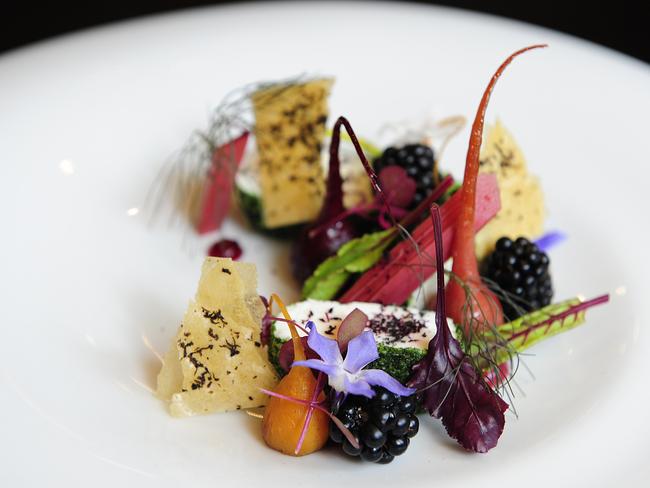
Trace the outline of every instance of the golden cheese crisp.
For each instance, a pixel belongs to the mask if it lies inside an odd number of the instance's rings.
[[[490,128],[482,147],[480,161],[480,172],[496,174],[499,186],[501,199],[501,210],[476,236],[476,253],[479,261],[492,251],[497,240],[503,236],[514,238],[522,236],[532,240],[542,234],[545,216],[544,197],[538,178],[529,173],[524,155],[512,136],[498,120],[495,125]]]
[[[274,228],[307,222],[315,219],[320,211],[325,189],[324,174],[320,159],[328,111],[327,100],[333,83],[333,79],[319,79],[295,84],[278,84],[255,92],[251,97],[255,115],[255,133],[259,158],[260,182],[262,194],[262,219],[265,227]]]
[[[179,417],[264,406],[268,398],[258,388],[273,388],[278,380],[275,372],[269,361],[266,347],[262,346],[260,338],[262,318],[266,310],[257,292],[257,276],[254,264],[238,263],[229,259],[209,257],[205,259],[195,300],[190,303],[178,332],[164,360],[164,364],[158,376],[156,395],[169,402],[170,414]]]

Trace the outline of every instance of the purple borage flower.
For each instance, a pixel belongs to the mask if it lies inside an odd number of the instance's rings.
[[[560,231],[552,231],[546,233],[534,242],[538,247],[541,251],[545,252],[558,245],[565,241],[568,237],[566,234]]]
[[[362,369],[367,365],[379,358],[374,335],[371,331],[365,331],[352,339],[348,344],[346,356],[343,358],[337,341],[323,337],[318,332],[314,322],[310,321],[305,326],[310,330],[307,340],[309,347],[319,355],[322,359],[312,359],[294,362],[292,366],[304,366],[322,372],[328,376],[328,383],[335,391],[345,394],[361,395],[370,398],[374,396],[373,386],[381,386],[393,393],[402,396],[412,395],[416,390],[404,386],[384,371],[377,369]]]

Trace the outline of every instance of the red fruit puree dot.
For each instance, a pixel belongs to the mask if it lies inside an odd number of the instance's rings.
[[[242,250],[239,244],[235,240],[222,239],[213,244],[208,251],[208,255],[214,257],[230,258],[236,260],[242,256]]]

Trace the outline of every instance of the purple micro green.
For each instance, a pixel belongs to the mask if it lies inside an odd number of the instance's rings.
[[[407,173],[405,169],[399,166],[389,166],[381,170],[378,176],[381,183],[382,187],[386,194],[386,198],[390,205],[405,208],[412,202],[416,192],[416,183]]]
[[[290,321],[284,318],[273,316],[269,300],[265,297],[260,295],[260,298],[264,305],[265,309],[265,314],[262,319],[260,339],[261,344],[265,346],[269,344],[272,326],[275,321],[283,322],[287,323],[290,322],[297,328],[306,333],[308,332],[301,325],[294,321]]]
[[[310,403],[305,419],[294,454],[298,455],[302,446],[310,423],[312,418],[314,409],[314,405],[319,395],[322,391],[324,385],[324,381],[325,377],[323,373],[319,373],[316,385],[313,392]]]
[[[274,316],[270,317],[272,321],[275,321],[289,323],[293,324],[296,328],[307,334],[308,330],[304,327],[295,321],[293,320],[288,320],[284,318],[280,317],[272,317]]]
[[[505,425],[504,411],[509,407],[486,383],[463,351],[460,344],[451,334],[446,320],[445,303],[444,274],[439,271],[437,278],[436,333],[429,343],[427,354],[413,369],[413,374],[407,384],[416,388],[424,406],[432,416],[441,419],[449,435],[458,441],[461,446],[468,450],[476,452],[486,452],[496,445]],[[433,222],[437,269],[443,270],[442,228],[439,209],[435,204],[431,210]]]

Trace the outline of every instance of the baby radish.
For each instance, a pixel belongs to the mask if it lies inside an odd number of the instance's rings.
[[[547,46],[543,45],[534,45],[522,49],[509,56],[497,70],[491,79],[482,97],[472,126],[468,148],[463,183],[461,189],[462,205],[453,240],[452,254],[453,260],[453,275],[446,289],[446,302],[447,314],[454,322],[463,326],[465,336],[468,341],[474,333],[485,331],[503,322],[503,314],[500,302],[481,280],[474,248],[475,234],[474,220],[477,194],[476,189],[479,167],[479,159],[485,115],[491,93],[499,77],[514,58],[529,50]]]

